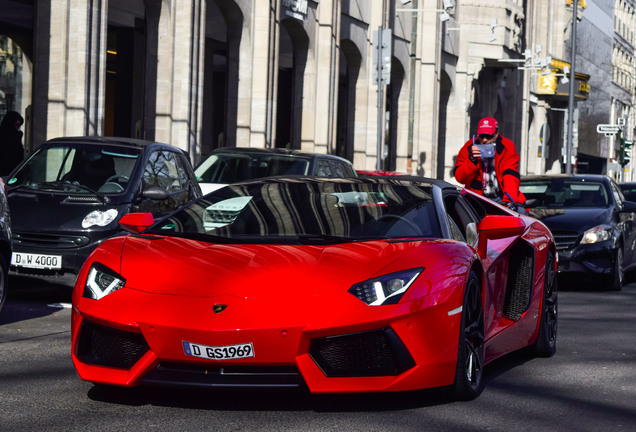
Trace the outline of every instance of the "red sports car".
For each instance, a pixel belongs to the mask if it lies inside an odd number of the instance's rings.
[[[156,222],[149,213],[129,213],[119,223],[133,234],[106,240],[91,254],[80,272],[73,295],[72,359],[81,378],[95,383],[122,386],[152,385],[260,388],[305,387],[313,393],[398,391],[447,386],[458,399],[472,399],[481,392],[483,365],[509,352],[531,345],[539,357],[555,353],[557,326],[556,252],[553,236],[543,224],[443,181],[404,176],[361,179],[328,179],[301,177],[279,177],[233,184],[205,196]]]

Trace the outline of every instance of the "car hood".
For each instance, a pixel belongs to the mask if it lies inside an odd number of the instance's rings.
[[[582,209],[566,208],[540,208],[529,210],[530,215],[540,220],[552,231],[576,231],[581,233],[595,226],[610,223],[612,212],[612,208],[580,208]]]
[[[243,298],[305,296],[328,294],[329,290],[336,289],[341,293],[343,285],[349,286],[376,276],[410,267],[393,268],[389,265],[399,258],[405,258],[408,254],[424,244],[434,245],[436,241],[418,241],[402,242],[374,241],[324,246],[290,245],[216,244],[177,238],[157,238],[128,237],[122,250],[121,274],[126,280],[126,286],[133,289],[162,294],[206,297],[222,295],[229,295]],[[399,265],[408,265],[406,260]],[[438,249],[437,254],[443,255]]]
[[[83,203],[78,199],[65,194],[50,194],[17,192],[9,194],[8,200],[11,214],[12,229],[17,232],[30,232],[55,233],[111,230],[119,228],[115,221],[103,228],[94,226],[89,230],[82,228],[82,221],[91,211],[100,210],[104,211],[113,208],[118,210],[121,217],[123,206],[98,203]]]

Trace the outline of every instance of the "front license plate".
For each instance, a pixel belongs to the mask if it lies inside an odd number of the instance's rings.
[[[185,355],[214,360],[226,360],[242,358],[254,357],[253,343],[248,343],[225,346],[208,346],[182,341],[183,347]]]
[[[62,257],[58,255],[49,255],[28,253],[16,252],[12,252],[11,264],[17,267],[41,269],[62,269]]]

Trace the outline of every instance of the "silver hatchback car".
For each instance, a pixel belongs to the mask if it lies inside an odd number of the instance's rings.
[[[348,160],[334,155],[314,153],[278,148],[271,149],[239,147],[235,148],[218,148],[195,169],[195,174],[204,195],[226,185],[241,181],[272,176],[287,175],[305,175],[323,177],[357,177],[354,167]]]

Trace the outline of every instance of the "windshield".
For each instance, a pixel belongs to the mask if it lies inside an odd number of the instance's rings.
[[[538,203],[537,207],[554,208],[603,208],[608,206],[609,201],[607,192],[603,183],[599,182],[567,179],[554,179],[550,180],[521,182],[520,191],[525,195],[527,199],[537,199]]]
[[[431,193],[431,187],[424,185],[376,183],[329,182],[315,181],[251,183],[246,185],[233,185],[216,191],[183,208],[178,212],[145,231],[147,233],[181,236],[206,241],[270,243],[314,243],[318,244],[377,239],[427,237],[440,238],[440,231]]]
[[[97,193],[104,195],[124,193],[128,187],[131,175],[140,156],[140,150],[132,148],[98,145],[61,145],[53,147],[45,147],[38,150],[33,155],[8,182],[9,188],[24,187],[36,190],[62,191],[83,194]]]
[[[310,159],[300,156],[281,154],[257,153],[231,153],[213,154],[194,171],[199,182],[228,184],[251,179],[272,176],[293,174],[304,175],[308,174],[310,163]]]

